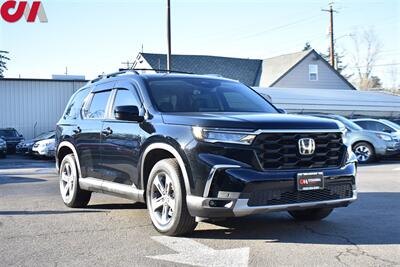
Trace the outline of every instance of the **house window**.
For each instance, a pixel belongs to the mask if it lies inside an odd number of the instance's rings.
[[[309,80],[312,81],[318,81],[318,65],[312,64],[310,64],[309,67]]]

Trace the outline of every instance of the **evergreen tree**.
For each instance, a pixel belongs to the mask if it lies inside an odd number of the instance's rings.
[[[7,70],[6,63],[7,60],[11,60],[6,55],[10,53],[8,51],[4,51],[0,50],[0,78],[4,78],[4,71]]]

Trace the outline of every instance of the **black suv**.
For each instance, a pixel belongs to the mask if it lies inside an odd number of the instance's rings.
[[[15,153],[17,144],[24,140],[23,135],[19,134],[17,130],[13,128],[0,128],[0,138],[7,142],[7,152],[10,153]]]
[[[73,95],[57,127],[57,165],[60,175],[60,190],[64,203],[70,207],[82,207],[88,204],[92,192],[105,193],[147,203],[151,221],[159,232],[169,235],[182,235],[192,232],[199,221],[225,218],[274,211],[288,211],[295,219],[320,220],[329,215],[333,208],[347,206],[357,198],[355,182],[356,170],[356,159],[343,138],[343,130],[334,120],[284,114],[250,88],[238,82],[218,77],[182,74],[145,74],[132,70],[104,76],[89,83]]]

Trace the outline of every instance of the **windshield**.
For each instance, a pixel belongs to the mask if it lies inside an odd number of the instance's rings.
[[[0,137],[4,136],[5,137],[18,137],[18,133],[14,130],[0,130]]]
[[[247,112],[270,113],[277,113],[277,110],[267,101],[251,89],[242,84],[236,82],[230,81],[201,78],[165,77],[157,77],[155,78],[147,78],[147,83],[149,90],[149,94],[158,110],[162,112]]]
[[[393,128],[398,131],[400,130],[400,125],[397,124],[393,122],[386,120],[381,120],[389,126]]]
[[[335,119],[339,120],[341,122],[349,129],[355,131],[359,131],[364,129],[355,123],[343,117],[335,117]]]
[[[36,139],[42,139],[42,140],[54,138],[55,134],[54,132],[44,132],[46,133],[42,133],[35,138]]]

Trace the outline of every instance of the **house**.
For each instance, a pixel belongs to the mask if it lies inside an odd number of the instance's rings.
[[[261,87],[304,88],[327,89],[355,90],[354,86],[350,83],[313,49],[305,51],[283,55],[266,59],[248,59],[212,56],[190,55],[172,55],[172,68],[176,71],[184,71],[199,74],[214,74],[239,81],[250,86]],[[133,64],[133,68],[156,69],[166,69],[167,58],[165,54],[139,53]]]

